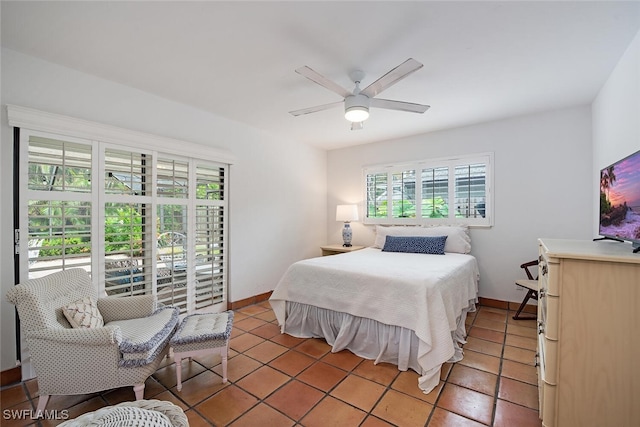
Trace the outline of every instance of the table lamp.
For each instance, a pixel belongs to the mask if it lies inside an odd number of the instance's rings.
[[[343,247],[351,247],[352,234],[352,230],[349,223],[352,221],[356,221],[359,219],[358,214],[358,210],[357,205],[337,205],[336,214],[336,221],[344,221],[344,227],[342,231],[343,243]]]

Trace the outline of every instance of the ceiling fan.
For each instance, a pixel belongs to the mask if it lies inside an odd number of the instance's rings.
[[[351,92],[323,76],[307,66],[296,69],[297,73],[343,97],[342,101],[291,111],[291,115],[298,116],[325,110],[344,104],[346,119],[352,122],[351,130],[363,129],[363,123],[369,116],[369,108],[372,107],[418,113],[424,113],[431,106],[420,104],[375,98],[380,93],[410,74],[423,67],[422,63],[410,58],[387,73],[361,91],[359,86],[365,74],[360,70],[350,73],[350,77],[355,84],[355,89]]]

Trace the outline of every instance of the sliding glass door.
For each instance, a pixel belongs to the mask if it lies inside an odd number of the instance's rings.
[[[25,130],[20,131],[19,230],[20,280],[44,276],[52,272],[72,268],[83,268],[90,273],[94,284],[101,293],[119,297],[154,293],[162,303],[179,307],[183,313],[226,310],[227,262],[225,247],[227,204],[227,165],[205,160],[176,156],[152,150]]]

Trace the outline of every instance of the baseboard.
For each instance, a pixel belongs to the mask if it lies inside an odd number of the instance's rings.
[[[479,297],[479,305],[502,309],[513,311],[517,311],[521,303],[505,301]],[[537,312],[537,306],[535,305],[527,304],[523,310],[523,312],[534,314],[538,313]]]
[[[236,310],[244,307],[262,302],[268,300],[272,293],[272,291],[271,291],[251,297],[245,299],[232,302],[228,304],[228,309],[232,310]]]
[[[2,371],[0,371],[0,386],[3,387],[12,384],[20,382],[22,378],[21,375],[21,366],[16,366],[16,367]]]

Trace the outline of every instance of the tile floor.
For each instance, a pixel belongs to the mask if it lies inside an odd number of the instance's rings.
[[[516,321],[511,318],[514,312],[482,306],[468,316],[468,341],[464,348],[464,359],[456,364],[444,364],[439,386],[427,396],[417,389],[417,375],[414,371],[401,372],[391,364],[376,365],[347,351],[333,354],[324,340],[295,338],[280,333],[268,301],[236,310],[228,369],[229,384],[222,385],[220,358],[216,355],[182,362],[183,390],[176,391],[175,364],[169,358],[146,383],[145,398],[169,400],[183,408],[188,416],[191,427],[206,426],[372,426],[505,426],[514,427],[541,426],[538,414],[536,369],[533,364],[536,342],[535,321]],[[61,422],[10,419],[8,410],[33,410],[37,402],[37,381],[30,380],[0,389],[1,424],[8,427],[26,425],[51,426]],[[51,397],[48,411],[67,409],[70,417],[135,398],[130,387],[88,395]]]

